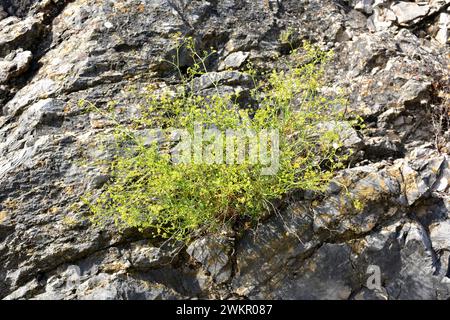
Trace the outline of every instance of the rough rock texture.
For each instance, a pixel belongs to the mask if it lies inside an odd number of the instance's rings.
[[[99,1],[1,0],[0,5],[0,299],[152,299],[209,298],[339,299],[450,299],[450,208],[449,129],[448,125],[450,0],[410,1],[362,0],[355,1],[301,0],[149,0]],[[287,54],[290,49],[278,41],[283,30],[291,30],[294,47],[306,38],[337,53],[326,75],[332,85],[328,90],[344,89],[350,97],[349,109],[364,117],[366,126],[357,132],[348,127],[348,147],[355,150],[354,160],[331,183],[326,194],[318,198],[305,194],[294,195],[281,210],[261,223],[256,230],[199,239],[188,246],[150,242],[145,235],[131,229],[119,234],[112,225],[101,230],[91,226],[87,211],[79,199],[87,190],[98,190],[107,179],[107,175],[82,159],[107,157],[96,145],[98,133],[108,129],[108,121],[86,112],[77,102],[85,98],[102,108],[112,99],[132,113],[139,100],[125,89],[131,85],[138,89],[154,83],[172,83],[174,79],[169,66],[163,60],[173,53],[175,32],[194,36],[200,48],[216,47],[218,51],[209,64],[224,91],[248,87],[250,81],[236,70],[249,60],[262,68],[273,69],[277,57]],[[374,289],[367,285],[369,266],[379,266],[381,287]],[[208,90],[207,81],[197,80],[198,90]],[[190,60],[182,57],[182,67],[189,66]]]

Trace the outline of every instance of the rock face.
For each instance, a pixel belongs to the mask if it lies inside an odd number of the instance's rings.
[[[20,49],[11,53],[4,58],[0,63],[0,73],[1,77],[0,79],[0,83],[5,83],[12,78],[18,77],[19,76],[28,70],[29,67],[32,60],[32,53],[29,51],[23,51]]]
[[[449,127],[449,0],[410,1],[366,0],[350,1],[314,0],[255,1],[251,0],[195,1],[167,0],[84,1],[6,0],[0,6],[0,299],[166,299],[197,298],[342,299],[450,299],[450,223],[448,212],[450,208]],[[79,199],[87,191],[98,190],[108,177],[95,166],[81,163],[87,157],[107,157],[96,144],[98,134],[108,129],[107,121],[85,111],[77,101],[87,99],[103,109],[112,99],[132,113],[140,100],[126,88],[132,85],[138,90],[152,84],[175,80],[165,60],[174,52],[174,32],[192,35],[200,49],[218,48],[209,66],[223,91],[248,87],[250,79],[237,71],[248,61],[269,70],[277,65],[276,58],[290,51],[279,39],[285,30],[292,30],[292,44],[297,47],[302,40],[308,39],[335,51],[335,57],[327,72],[327,79],[334,85],[326,90],[344,89],[349,95],[349,109],[365,119],[365,128],[346,128],[346,145],[355,155],[348,168],[338,173],[325,194],[318,199],[302,193],[292,197],[281,211],[262,222],[255,230],[237,234],[228,233],[198,239],[188,246],[156,243],[134,229],[118,233],[113,225],[100,230],[91,225],[87,209]],[[198,90],[209,90],[200,77],[196,83]],[[190,60],[182,56],[182,67],[189,67]]]

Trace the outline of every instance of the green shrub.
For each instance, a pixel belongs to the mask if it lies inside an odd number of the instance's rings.
[[[201,75],[206,73],[206,63],[209,53],[198,54],[192,41],[188,39],[180,42],[174,60],[168,62],[178,69],[182,84],[174,88],[150,92],[146,96],[139,115],[125,126],[115,122],[115,141],[114,158],[110,164],[111,178],[98,197],[90,197],[89,204],[95,222],[102,224],[111,219],[120,227],[136,227],[140,229],[152,229],[157,237],[187,240],[202,233],[216,231],[226,224],[231,224],[237,221],[256,221],[272,209],[274,200],[281,199],[293,191],[301,189],[321,192],[335,171],[348,156],[340,153],[339,123],[343,121],[342,107],[346,99],[327,97],[320,92],[323,82],[323,73],[331,54],[306,43],[300,54],[295,49],[289,59],[291,66],[286,70],[260,74],[250,66],[244,73],[253,79],[255,86],[249,91],[254,107],[238,104],[235,94],[223,94],[212,76],[213,92],[205,96],[195,91],[195,83]],[[172,135],[171,128],[180,128],[193,135],[199,123],[202,129],[216,128],[223,134],[225,130],[274,130],[279,133],[279,146],[272,141],[266,145],[270,153],[279,150],[278,170],[269,175],[261,173],[268,164],[256,163],[248,156],[240,163],[233,164],[199,161],[189,155],[180,163],[174,163],[169,153],[177,143],[170,142],[159,145],[146,141],[144,129],[161,128],[164,136]],[[180,49],[189,50],[194,65],[182,73],[177,62]],[[253,144],[257,151],[262,149],[261,141]],[[223,150],[232,142],[227,140]],[[238,157],[238,151],[233,149],[234,156]],[[90,104],[93,110],[102,111]],[[212,157],[218,155],[215,148]]]

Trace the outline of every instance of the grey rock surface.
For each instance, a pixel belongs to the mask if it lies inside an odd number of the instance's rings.
[[[0,83],[5,83],[11,79],[19,76],[27,71],[29,67],[32,60],[32,53],[29,51],[24,51],[18,50],[7,55],[4,59],[0,60]]]
[[[397,19],[398,24],[403,25],[407,25],[420,19],[424,17],[429,13],[430,9],[428,5],[420,5],[414,2],[399,2],[392,5],[391,9],[394,13]]]
[[[254,1],[250,0],[196,1],[160,0],[84,1],[6,0],[0,5],[0,299],[171,299],[194,298],[307,299],[449,299],[450,210],[449,127],[445,115],[449,110],[449,0],[409,1],[348,1],[314,0]],[[108,176],[92,163],[82,164],[83,159],[109,157],[99,147],[96,137],[109,129],[108,121],[89,113],[78,103],[80,99],[89,100],[104,109],[112,99],[132,113],[141,101],[127,89],[131,84],[138,90],[149,85],[174,82],[175,77],[166,61],[175,51],[175,32],[193,36],[200,49],[217,48],[207,76],[196,79],[195,90],[206,92],[211,89],[209,78],[213,77],[223,92],[245,91],[252,81],[239,71],[248,61],[265,70],[276,68],[278,59],[290,51],[278,40],[284,30],[291,30],[294,47],[308,39],[336,53],[327,71],[330,93],[342,88],[349,96],[348,110],[364,118],[365,128],[347,128],[343,130],[346,147],[358,153],[346,169],[340,171],[321,197],[295,195],[275,214],[262,221],[258,227],[235,236],[200,237],[188,246],[150,241],[148,235],[132,229],[118,232],[112,224],[100,229],[90,223],[88,211],[79,198],[87,191],[97,192]],[[376,288],[371,287],[368,279],[378,266],[382,283]],[[183,55],[180,66],[187,68],[191,62]]]

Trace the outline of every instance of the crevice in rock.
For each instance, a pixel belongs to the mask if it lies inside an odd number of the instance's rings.
[[[69,0],[67,1],[57,2],[48,7],[44,8],[44,14],[42,22],[42,31],[39,36],[33,39],[32,43],[26,43],[26,49],[31,51],[33,55],[30,66],[26,72],[19,77],[12,79],[6,84],[9,89],[7,92],[6,97],[3,101],[3,105],[14,98],[15,94],[29,83],[37,73],[42,66],[38,61],[51,49],[52,37],[52,22],[63,10],[68,3],[74,0]],[[1,114],[1,107],[0,109],[0,116]]]
[[[40,0],[2,0],[1,4],[6,12],[11,16],[16,16],[22,18],[26,16],[29,12],[33,5],[37,3]]]
[[[339,8],[343,9],[346,14],[353,10],[352,6],[350,6],[347,0],[333,0],[333,1]]]
[[[418,23],[410,27],[406,27],[406,28],[411,30],[415,35],[419,37],[421,36],[421,32],[425,31],[432,24],[433,24],[440,14],[446,12],[450,7],[450,3],[444,5],[441,9],[433,13],[428,15],[425,17]]]
[[[395,151],[391,149],[383,147],[384,146],[374,146],[368,145],[363,148],[364,154],[364,160],[368,160],[372,163],[375,163],[380,162],[384,160],[393,161],[395,160],[404,158],[406,154],[406,151],[403,145],[401,149],[402,150]]]
[[[16,280],[16,286],[13,288],[9,288],[9,292],[0,292],[0,299],[1,299],[10,294],[33,279],[37,279],[37,277],[48,274],[56,270],[60,267],[64,265],[71,264],[76,264],[76,263],[100,252],[106,251],[111,248],[118,247],[141,241],[145,238],[139,233],[132,232],[128,235],[122,235],[120,239],[106,245],[101,245],[97,247],[90,248],[83,252],[79,252],[76,256],[69,258],[64,256],[64,261],[53,264],[49,266],[45,266],[45,262],[38,261],[42,264],[42,266],[36,265],[34,268],[34,272],[25,274],[20,277]],[[102,240],[105,242],[111,241],[111,235],[108,235],[108,238]]]

